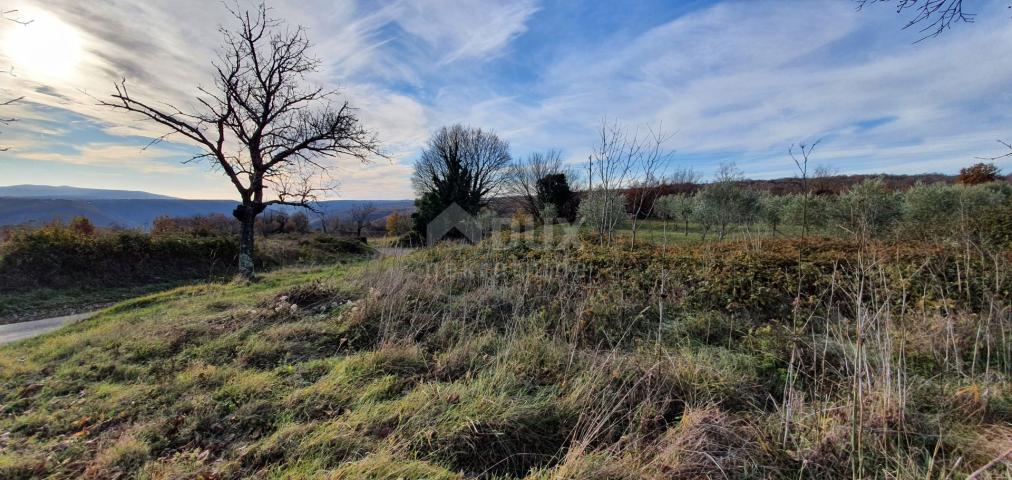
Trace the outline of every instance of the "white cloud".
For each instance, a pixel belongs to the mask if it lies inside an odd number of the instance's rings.
[[[139,150],[130,146],[116,151],[104,138],[101,146],[56,143],[67,140],[55,130],[44,136],[37,131],[43,125],[52,130],[54,121],[64,117],[63,110],[89,119],[109,136],[157,138],[167,132],[159,125],[140,120],[137,116],[96,105],[99,99],[108,99],[115,83],[125,78],[134,97],[174,105],[187,112],[197,108],[198,87],[212,85],[212,61],[221,38],[217,26],[234,24],[224,4],[196,0],[175,2],[148,2],[132,0],[109,0],[99,7],[74,0],[24,0],[11,5],[26,17],[53,18],[75,30],[86,50],[74,74],[59,78],[39,78],[27,74],[0,78],[0,89],[26,99],[4,112],[21,120],[22,126],[7,129],[4,145],[18,147],[2,155],[29,160],[97,165],[109,163],[103,159],[138,160],[130,165],[149,163],[148,173],[170,168],[139,154]],[[293,25],[306,25],[316,56],[322,60],[322,72],[309,80],[337,89],[357,108],[366,127],[379,132],[393,158],[402,158],[426,137],[425,108],[417,100],[391,91],[381,85],[357,80],[358,74],[370,74],[395,61],[380,48],[386,40],[377,35],[379,29],[393,20],[393,7],[364,12],[353,2],[303,1],[272,1],[272,13]],[[53,149],[25,149],[40,146],[40,141],[63,150],[76,149],[79,154],[53,153]],[[0,24],[0,37],[21,26],[5,21]],[[0,65],[11,63],[0,47]],[[223,181],[222,195],[230,193],[228,183]],[[177,137],[168,137],[169,141],[185,142]],[[402,179],[404,189],[410,185],[406,177]],[[404,71],[405,79],[414,74]],[[30,138],[17,139],[19,133]]]
[[[187,170],[178,162],[189,157],[176,150],[153,146],[146,149],[121,144],[107,143],[90,143],[74,147],[72,152],[66,153],[48,151],[26,150],[19,153],[20,158],[30,160],[89,166],[112,167],[144,173],[180,173]]]
[[[280,0],[270,2],[277,16],[307,27],[323,69],[312,80],[340,90],[358,110],[364,125],[378,133],[391,160],[364,167],[342,159],[334,160],[342,198],[410,197],[410,163],[434,128],[457,121],[497,130],[521,155],[534,149],[563,148],[574,162],[582,161],[595,140],[595,128],[604,116],[637,125],[660,122],[676,134],[671,143],[683,160],[708,173],[715,159],[734,158],[752,176],[790,175],[786,149],[792,143],[824,136],[817,160],[834,164],[845,172],[955,170],[979,155],[996,154],[995,138],[1011,138],[1012,98],[1007,89],[1012,79],[1012,23],[1002,2],[983,2],[976,22],[914,46],[918,32],[902,31],[903,19],[885,7],[858,12],[844,1],[735,1],[716,4],[636,32],[595,32],[596,42],[567,44],[569,30],[585,28],[575,22],[557,25],[559,45],[540,58],[508,57],[517,38],[528,33],[541,5],[534,0],[391,0],[378,3]],[[40,81],[27,75],[0,76],[0,90],[28,98],[9,113],[22,118],[23,125],[6,128],[0,143],[31,151],[38,161],[82,162],[37,148],[40,142],[81,142],[58,122],[64,109],[82,116],[109,135],[153,137],[165,133],[156,126],[95,105],[93,96],[107,96],[114,82],[126,75],[135,95],[191,106],[197,85],[210,83],[210,63],[220,39],[216,26],[229,20],[223,4],[191,0],[172,2],[108,0],[99,8],[76,0],[12,0],[11,9],[45,9],[80,31],[87,47],[78,74],[56,81]],[[106,157],[126,161],[138,150],[109,151],[114,137],[77,147],[95,163]],[[524,69],[524,81],[516,84],[485,63],[506,59],[511,68]],[[14,26],[0,23],[0,36]],[[0,65],[8,62],[0,47]],[[545,8],[567,8],[546,2]]]
[[[421,0],[400,2],[396,21],[405,31],[420,38],[434,48],[445,52],[440,61],[444,64],[459,60],[486,58],[501,51],[511,40],[525,31],[527,20],[539,9],[533,0]]]
[[[1012,23],[1003,12],[980,16],[977,23],[915,46],[916,32],[902,32],[902,20],[887,10],[858,12],[846,2],[808,2],[803,9],[798,2],[728,2],[689,14],[646,31],[624,44],[606,43],[597,48],[572,49],[553,64],[541,81],[542,96],[489,95],[473,90],[448,102],[449,115],[508,132],[513,143],[533,148],[562,147],[578,156],[595,141],[594,128],[605,116],[634,124],[663,122],[666,129],[678,131],[671,144],[685,161],[722,155],[737,158],[757,175],[776,170],[753,159],[787,163],[786,148],[794,142],[826,136],[820,155],[849,151],[839,167],[889,171],[909,166],[891,159],[916,155],[929,160],[922,167],[952,171],[991,147],[980,138],[1007,138],[1010,113],[1007,86],[1012,80],[1012,29]],[[885,118],[890,120],[871,129],[855,128],[857,123]]]

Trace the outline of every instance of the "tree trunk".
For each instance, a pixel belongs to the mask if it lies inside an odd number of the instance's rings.
[[[241,226],[239,246],[239,262],[238,269],[241,276],[248,280],[253,280],[255,277],[254,262],[255,219],[258,213],[258,209],[250,204],[242,204],[235,209],[233,214],[240,222]]]

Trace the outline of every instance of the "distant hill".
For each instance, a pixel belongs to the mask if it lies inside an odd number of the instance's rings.
[[[152,199],[174,199],[172,197],[140,191],[113,190],[82,188],[69,186],[27,185],[14,185],[12,186],[0,186],[0,197],[32,198],[45,199],[95,199],[110,200],[114,199],[121,200]]]
[[[102,227],[149,228],[158,216],[183,217],[198,215],[221,214],[230,216],[237,203],[233,200],[187,200],[141,192],[87,189],[72,187],[58,187],[22,185],[0,188],[0,226],[10,225],[43,224],[56,220],[68,221],[77,216],[87,217],[94,224]],[[350,209],[363,201],[357,200],[332,200],[318,203],[328,218],[347,218]],[[382,218],[394,211],[413,211],[413,200],[379,200],[370,202],[376,207],[373,219]],[[296,207],[280,207],[275,210],[294,211]],[[315,225],[319,220],[317,216],[309,215]]]
[[[237,202],[231,201],[168,199],[91,199],[13,198],[0,198],[0,225],[44,224],[56,220],[68,221],[77,216],[87,217],[95,225],[104,227],[115,226],[130,228],[148,228],[156,217],[165,215],[175,217],[221,213],[230,214]]]

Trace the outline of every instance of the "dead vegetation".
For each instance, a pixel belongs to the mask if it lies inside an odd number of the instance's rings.
[[[911,245],[855,244],[838,241],[772,241],[677,248],[579,245],[559,250],[526,244],[507,248],[441,247],[402,257],[376,260],[345,270],[277,272],[258,283],[188,287],[123,304],[68,331],[0,350],[0,477],[283,478],[487,478],[508,479],[811,478],[959,478],[986,467],[976,478],[1005,478],[1010,469],[1000,458],[1012,445],[1012,401],[1008,255]]]

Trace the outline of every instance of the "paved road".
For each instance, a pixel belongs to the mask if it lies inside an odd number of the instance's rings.
[[[0,345],[10,343],[15,341],[29,338],[53,331],[67,324],[83,320],[95,315],[96,312],[85,313],[52,318],[26,322],[4,325],[0,325]]]

